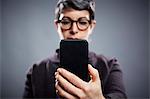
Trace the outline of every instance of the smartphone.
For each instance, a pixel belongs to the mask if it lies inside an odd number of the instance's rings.
[[[89,81],[88,66],[88,42],[85,40],[74,40],[70,39],[68,40],[61,40],[60,45],[60,67],[61,67],[73,73],[80,78],[85,81]]]

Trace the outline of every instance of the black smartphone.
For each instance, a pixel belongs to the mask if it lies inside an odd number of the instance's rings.
[[[67,40],[61,40],[60,45],[60,67],[61,67],[73,73],[79,77],[83,80],[85,81],[89,81],[88,66],[88,42],[85,40],[74,40],[71,39]]]

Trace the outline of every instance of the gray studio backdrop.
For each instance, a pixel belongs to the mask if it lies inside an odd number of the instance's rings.
[[[1,86],[1,94],[2,98],[14,98],[21,97],[23,92],[24,84],[26,73],[28,69],[33,63],[41,60],[54,54],[56,48],[58,48],[59,38],[57,33],[53,22],[54,18],[54,8],[57,0],[2,0],[2,32],[1,39],[0,43],[2,43],[2,65],[1,71],[2,75]],[[116,57],[120,64],[124,74],[124,82],[126,87],[127,93],[129,98],[137,98],[141,99],[144,98],[148,98],[148,61],[148,0],[96,0],[96,15],[97,25],[91,38],[90,46],[90,50],[94,51],[99,54],[103,54],[110,57]]]

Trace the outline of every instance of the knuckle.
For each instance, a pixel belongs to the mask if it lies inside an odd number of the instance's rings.
[[[74,82],[75,82],[74,78],[76,78],[71,75],[69,75],[68,78],[69,81]]]
[[[86,99],[86,95],[82,94],[80,94],[79,98],[82,99]]]
[[[84,88],[84,91],[87,93],[91,92],[91,88],[87,86],[87,87]]]
[[[99,75],[99,73],[97,69],[95,69],[95,75]]]
[[[98,74],[98,70],[96,69],[95,68],[95,73]]]
[[[62,90],[59,90],[58,93],[60,96],[63,96],[63,94]]]

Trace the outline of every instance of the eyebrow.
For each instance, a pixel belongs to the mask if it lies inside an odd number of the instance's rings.
[[[80,17],[76,20],[82,19],[80,18],[84,18],[88,20],[91,20],[86,17]],[[61,19],[61,20],[65,18],[67,18],[73,20],[72,18],[65,16]],[[75,20],[74,19],[74,21],[75,21]]]
[[[68,16],[63,15],[65,14],[60,14],[59,20],[61,20],[65,17],[67,17],[73,20],[73,19]],[[90,20],[90,16],[88,15],[84,16],[86,18],[89,20]],[[78,19],[79,19],[79,18],[78,17]]]

